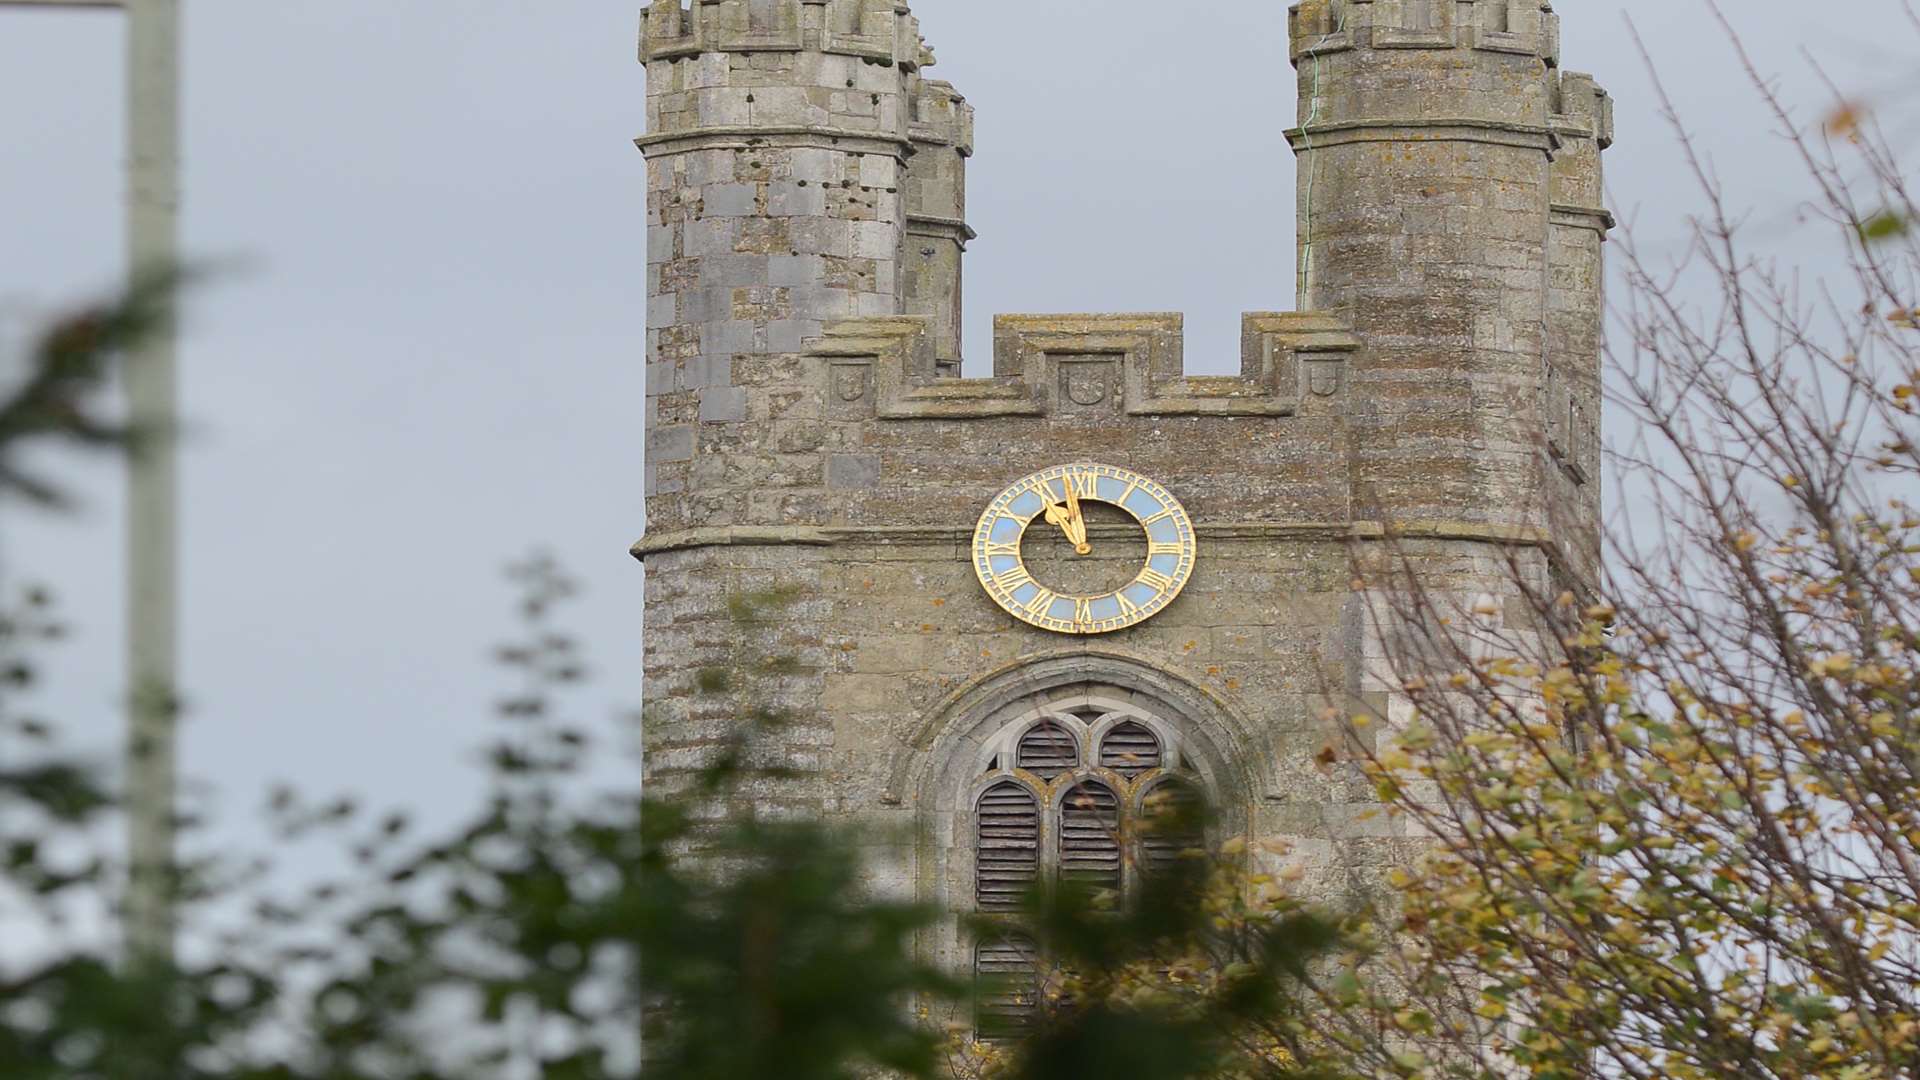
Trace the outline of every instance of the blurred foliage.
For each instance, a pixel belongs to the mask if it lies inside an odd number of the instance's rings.
[[[1645,258],[1630,228],[1616,238],[1609,420],[1631,435],[1614,448],[1612,485],[1632,511],[1610,530],[1604,576],[1588,582],[1513,561],[1506,596],[1463,602],[1423,583],[1411,562],[1383,557],[1362,568],[1378,595],[1403,709],[1355,714],[1347,752],[1405,825],[1433,838],[1432,851],[1394,876],[1395,901],[1374,920],[1379,947],[1321,1022],[1366,1074],[1478,1080],[1620,1077],[1873,1080],[1920,1075],[1920,431],[1920,244],[1902,151],[1863,104],[1851,104],[1809,129],[1752,67],[1754,93],[1772,110],[1815,193],[1805,216],[1827,224],[1833,274],[1806,290],[1803,269],[1757,255],[1709,166],[1680,127],[1702,200],[1685,265]]]
[[[67,500],[57,485],[22,468],[17,459],[22,449],[63,442],[104,449],[121,448],[140,438],[165,437],[167,433],[135,431],[102,408],[102,390],[127,350],[174,322],[176,296],[193,275],[184,269],[146,274],[118,298],[74,312],[58,321],[31,346],[20,377],[0,399],[0,500],[10,495],[44,506],[63,506]]]
[[[1351,1074],[1337,1066],[1338,1048],[1315,1036],[1309,1020],[1323,998],[1317,988],[1343,939],[1339,923],[1291,898],[1270,876],[1250,873],[1246,842],[1232,838],[1215,849],[1191,848],[1170,865],[1141,868],[1141,888],[1127,900],[1066,880],[1034,894],[1014,930],[1035,944],[1043,966],[1038,1017],[1022,1037],[999,1046],[974,1044],[956,1056],[956,1075],[991,1080],[1070,1080],[1123,1076],[1170,1080],[1331,1080]],[[1194,837],[1203,807],[1165,804],[1141,827]],[[981,920],[976,934],[1008,933],[1005,924]],[[1266,854],[1282,858],[1286,850],[1272,845]]]
[[[212,949],[188,936],[176,967],[122,971],[95,947],[0,956],[0,1059],[9,1078],[327,1078],[617,1077],[637,1075],[644,1032],[647,1076],[676,1080],[731,1077],[854,1078],[882,1068],[906,1076],[935,1076],[943,1037],[909,1009],[915,996],[957,1002],[963,989],[914,957],[913,937],[935,918],[927,908],[864,897],[857,837],[818,823],[704,818],[694,812],[750,777],[751,730],[701,772],[698,797],[670,801],[620,797],[579,804],[568,787],[593,749],[584,732],[557,720],[559,695],[585,678],[575,642],[552,626],[552,612],[572,588],[547,560],[516,566],[526,635],[498,652],[522,684],[499,703],[503,733],[489,751],[493,794],[467,824],[437,842],[410,842],[404,817],[367,821],[346,801],[309,805],[291,791],[276,792],[270,810],[288,838],[327,829],[350,839],[355,872],[283,899],[261,894]],[[60,869],[62,850],[90,850],[110,800],[83,770],[54,764],[0,775],[0,821],[8,822],[5,896],[30,899],[48,927],[77,899],[97,901],[113,881],[102,858],[77,871]],[[235,895],[202,888],[194,905],[220,924]],[[29,916],[10,905],[3,917],[16,925]]]

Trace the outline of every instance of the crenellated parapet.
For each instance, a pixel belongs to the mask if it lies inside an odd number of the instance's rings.
[[[641,41],[640,60],[678,59],[712,53],[788,52],[810,51],[854,57],[870,63],[915,70],[930,56],[920,37],[918,22],[905,3],[888,0],[657,0],[648,7]]]
[[[938,80],[919,80],[914,87],[914,106],[910,121],[911,136],[916,144],[949,147],[963,157],[971,157],[974,147],[974,110],[950,83]]]
[[[1289,134],[1297,151],[1352,142],[1392,141],[1410,126],[1440,130],[1445,138],[1551,148],[1548,124],[1551,72],[1559,64],[1559,19],[1545,0],[1308,0],[1290,9],[1291,51],[1301,84],[1299,128]]]
[[[643,148],[694,142],[711,147],[754,137],[778,143],[802,136],[834,136],[850,148],[888,152],[903,159],[912,153],[910,127],[920,70],[933,60],[906,5],[892,0],[658,0],[647,9],[639,52],[648,69],[648,134],[640,141]]]
[[[1552,171],[1552,208],[1557,218],[1585,217],[1585,221],[1569,221],[1565,223],[1607,232],[1614,222],[1605,207],[1601,154],[1613,143],[1613,103],[1609,93],[1589,74],[1574,72],[1560,73],[1553,89],[1550,123],[1556,142]]]
[[[1356,49],[1465,50],[1530,56],[1557,66],[1560,51],[1559,20],[1547,0],[1308,0],[1291,9],[1292,55],[1296,62],[1305,57],[1338,53]]]
[[[836,419],[951,420],[1023,417],[1071,423],[1161,417],[1277,419],[1338,414],[1344,401],[1347,374],[1361,343],[1339,320],[1309,313],[1250,313],[1243,317],[1241,375],[1197,376],[1184,373],[1184,317],[1171,313],[1103,315],[1001,315],[995,319],[994,377],[969,379],[947,376],[938,362],[933,325],[919,317],[850,320],[830,325],[810,349],[826,415]]]

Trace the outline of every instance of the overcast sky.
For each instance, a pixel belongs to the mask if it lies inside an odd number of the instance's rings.
[[[244,814],[277,779],[453,814],[476,788],[471,756],[502,678],[486,661],[488,645],[510,631],[501,565],[535,546],[553,550],[588,586],[572,622],[589,639],[601,678],[580,708],[598,721],[639,700],[642,570],[625,552],[641,531],[644,267],[643,73],[633,57],[641,0],[186,0],[186,249],[197,256],[246,256],[249,267],[194,296],[184,338],[184,683],[191,709],[182,752],[187,773],[216,785],[228,815]],[[985,371],[990,315],[1002,312],[1184,310],[1190,367],[1206,373],[1235,367],[1240,311],[1291,307],[1294,167],[1283,140],[1295,102],[1281,0],[1191,0],[1184,29],[1168,34],[1165,0],[918,0],[939,68],[979,109],[966,289],[969,372]],[[0,11],[0,334],[14,342],[50,310],[109,288],[121,270],[122,31],[111,13]],[[1780,255],[1811,259],[1821,240],[1790,213],[1800,187],[1701,0],[1561,0],[1566,66],[1596,73],[1618,99],[1618,143],[1608,158],[1612,204],[1657,248],[1692,202],[1625,20],[1630,15],[1688,120]],[[77,636],[48,661],[43,706],[103,759],[115,753],[122,668],[120,473],[110,462],[54,461],[84,500],[83,512],[57,520],[0,507],[0,560],[12,589],[29,575],[56,587]],[[1911,74],[1914,35],[1884,32],[1898,0],[1729,0],[1758,62],[1814,117],[1827,100],[1796,50],[1810,49],[1849,91],[1873,92]]]

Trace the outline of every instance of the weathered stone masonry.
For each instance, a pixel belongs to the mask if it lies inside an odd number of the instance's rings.
[[[646,465],[646,782],[668,789],[741,719],[739,696],[712,692],[700,674],[751,651],[795,660],[755,689],[800,717],[777,751],[801,776],[754,793],[763,812],[825,813],[908,828],[920,837],[888,851],[878,884],[961,905],[970,894],[969,787],[1009,718],[1046,701],[1132,702],[1142,716],[1178,716],[1190,759],[1233,811],[1232,829],[1295,840],[1326,896],[1363,888],[1408,844],[1351,776],[1316,769],[1326,682],[1391,712],[1390,685],[1349,565],[1351,542],[1398,531],[1430,584],[1496,611],[1508,601],[1511,557],[1586,573],[1595,559],[1601,276],[1600,152],[1612,138],[1608,98],[1589,77],[1559,70],[1558,19],[1543,0],[1319,0],[1289,13],[1302,105],[1290,140],[1300,159],[1300,312],[1246,315],[1238,377],[1186,376],[1180,315],[998,316],[991,378],[956,378],[971,109],[952,87],[925,77],[932,59],[905,4],[886,0],[659,0],[648,9],[641,49],[648,71],[648,375]],[[1084,458],[1156,477],[1185,503],[1201,533],[1201,558],[1185,595],[1149,623],[1110,636],[1076,640],[1028,628],[994,607],[971,576],[966,541],[982,506],[1007,483],[1043,466]],[[742,631],[741,599],[778,594],[778,608]],[[961,962],[951,930],[928,947]]]

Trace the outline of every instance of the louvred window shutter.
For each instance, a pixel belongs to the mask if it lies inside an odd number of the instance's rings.
[[[1204,800],[1192,785],[1176,778],[1156,785],[1143,800],[1143,820],[1139,829],[1142,860],[1149,873],[1175,864],[1189,853],[1204,847]]]
[[[1162,766],[1162,752],[1158,738],[1145,725],[1132,721],[1125,721],[1112,728],[1102,740],[1100,760],[1102,766],[1130,778]]]
[[[1061,807],[1060,871],[1063,877],[1102,888],[1117,889],[1121,886],[1121,851],[1119,841],[1119,809],[1117,797],[1105,785],[1095,781],[1086,781],[1076,786],[1066,795]]]
[[[1035,796],[1019,783],[1008,781],[995,785],[981,796],[975,816],[977,836],[976,892],[978,907],[984,911],[1015,910],[1038,876],[1040,837],[1039,804]]]
[[[1015,1040],[1026,1034],[1033,1024],[1039,995],[1039,968],[1037,950],[1031,942],[1016,935],[977,942],[974,954],[974,968],[976,991],[976,1037],[990,1042]]]
[[[1016,756],[1016,766],[1048,781],[1079,766],[1078,745],[1073,735],[1061,726],[1051,721],[1046,721],[1034,727],[1020,739]]]

